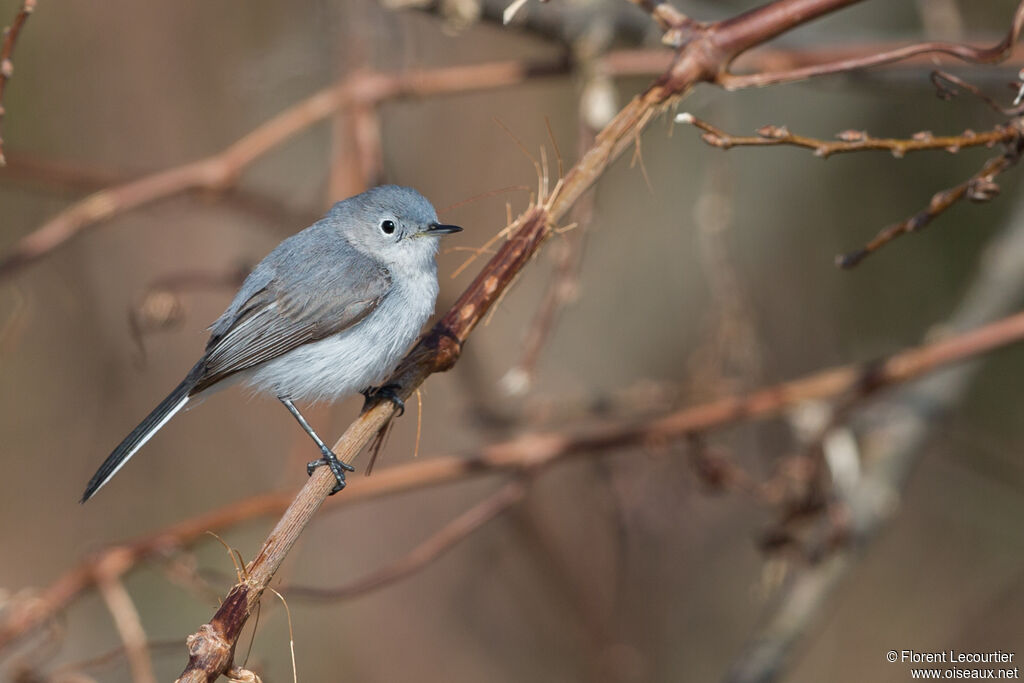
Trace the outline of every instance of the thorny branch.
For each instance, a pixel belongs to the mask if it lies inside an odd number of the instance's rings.
[[[998,125],[991,130],[979,133],[969,130],[958,136],[936,136],[927,131],[916,133],[910,139],[896,138],[875,138],[863,131],[849,130],[837,133],[837,140],[824,140],[793,134],[784,126],[767,125],[758,129],[755,136],[734,136],[688,113],[682,113],[675,118],[676,122],[690,124],[705,132],[700,138],[709,145],[723,149],[742,146],[793,146],[811,149],[816,157],[827,158],[834,154],[874,150],[889,151],[895,158],[901,158],[909,152],[929,150],[943,150],[954,154],[964,148],[980,146],[991,148],[997,144],[1011,144],[1017,142],[1022,136],[1021,122],[1015,120],[1006,125]]]
[[[502,377],[500,384],[508,395],[520,395],[529,389],[544,346],[556,325],[561,309],[573,299],[576,293],[579,274],[582,265],[587,229],[593,214],[594,193],[590,192],[576,202],[569,218],[576,227],[562,239],[555,256],[555,266],[549,284],[523,339],[521,352],[518,360]],[[579,134],[580,148],[586,149],[593,141],[593,131],[586,125],[584,112],[580,112]]]
[[[0,124],[2,124],[5,112],[4,105],[4,96],[7,83],[13,75],[14,68],[12,58],[14,48],[21,31],[29,16],[35,10],[36,0],[24,0],[11,26],[4,29],[2,43],[0,47]],[[3,150],[2,130],[0,130],[0,167],[4,166],[6,162]]]

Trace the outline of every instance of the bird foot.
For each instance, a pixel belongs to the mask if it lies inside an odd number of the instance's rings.
[[[311,477],[316,468],[323,466],[328,466],[336,479],[336,484],[329,495],[333,495],[338,492],[344,489],[346,485],[345,471],[354,472],[355,468],[347,463],[343,462],[329,449],[325,448],[322,452],[324,457],[320,459],[307,463],[307,474]]]
[[[404,415],[405,410],[405,406],[404,402],[397,392],[402,388],[397,384],[389,384],[379,387],[370,387],[360,392],[365,397],[363,412],[365,412],[381,401],[388,400],[392,402],[398,410],[398,416]]]

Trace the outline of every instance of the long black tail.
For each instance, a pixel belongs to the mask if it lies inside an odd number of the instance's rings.
[[[80,501],[84,503],[115,475],[120,468],[175,414],[183,408],[188,401],[190,393],[197,383],[197,366],[122,442],[121,442],[105,460],[90,480]]]

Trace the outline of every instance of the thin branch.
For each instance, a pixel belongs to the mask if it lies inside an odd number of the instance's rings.
[[[757,129],[757,136],[734,136],[688,113],[680,113],[675,120],[679,123],[691,124],[704,132],[700,138],[709,145],[723,149],[742,146],[794,146],[811,149],[816,157],[827,158],[834,154],[874,150],[889,151],[895,158],[901,158],[910,152],[930,150],[943,150],[954,154],[964,148],[982,146],[990,148],[998,144],[1013,144],[1022,138],[1021,125],[1016,122],[1006,125],[998,125],[991,130],[982,132],[966,131],[958,136],[936,136],[926,131],[918,133],[910,138],[875,138],[862,131],[849,130],[839,133],[836,140],[824,140],[793,134],[784,126],[767,125]]]
[[[1017,164],[1020,158],[1020,140],[1014,148],[1001,156],[988,160],[982,168],[967,180],[949,189],[936,193],[929,202],[928,206],[912,216],[881,231],[861,249],[837,256],[835,264],[842,268],[853,268],[867,257],[893,240],[905,234],[922,230],[934,219],[965,198],[978,202],[988,201],[998,195],[999,188],[995,181],[995,177]]]
[[[978,87],[952,74],[940,70],[932,71],[930,78],[937,90],[937,94],[944,99],[952,99],[957,93],[953,86],[958,87],[968,92],[983,102],[994,111],[1008,117],[1015,117],[1024,112],[1024,105],[1018,105],[1007,108],[986,94]]]
[[[846,131],[839,134],[837,141],[826,141],[793,134],[785,126],[764,126],[757,131],[757,136],[733,136],[689,113],[681,113],[676,118],[677,122],[693,125],[704,132],[701,137],[707,144],[724,149],[740,146],[793,146],[811,149],[817,157],[827,158],[833,154],[883,149],[899,159],[909,152],[941,149],[955,154],[964,147],[1006,145],[1006,151],[1003,155],[989,160],[979,171],[964,182],[935,194],[927,207],[905,220],[884,229],[862,249],[836,257],[836,264],[843,268],[852,268],[876,251],[901,235],[922,230],[935,218],[965,198],[978,202],[988,201],[998,195],[999,191],[995,178],[1019,162],[1024,141],[1020,122],[1016,120],[981,133],[966,131],[960,136],[936,137],[928,132],[919,133],[908,139],[874,138],[861,131]]]
[[[4,97],[7,83],[13,75],[14,66],[12,60],[13,52],[20,33],[30,14],[35,10],[36,0],[24,0],[12,24],[4,30],[2,44],[0,48],[0,124],[2,124],[5,112],[4,103]],[[0,168],[6,164],[3,149],[2,129],[0,132]]]
[[[837,398],[870,386],[882,387],[907,382],[944,367],[1024,340],[1024,312],[962,334],[895,354],[883,361],[830,369],[744,395],[719,399],[651,419],[619,425],[608,425],[575,434],[553,432],[529,434],[487,447],[477,456],[435,457],[383,470],[346,488],[345,495],[331,499],[329,509],[335,510],[364,501],[486,475],[521,472],[578,457],[596,457],[620,448],[680,439],[743,422],[776,417],[804,401]],[[206,531],[228,528],[258,517],[281,514],[293,499],[290,493],[264,494],[236,502],[206,514],[177,523],[145,536],[92,554],[31,600],[14,601],[6,608],[0,626],[0,650],[55,618],[103,575],[120,576],[151,557],[192,544],[207,537]]]
[[[1024,25],[1024,0],[1017,7],[1013,16],[1011,28],[1003,39],[991,47],[978,47],[943,41],[932,41],[906,46],[883,52],[837,60],[784,71],[765,72],[746,75],[733,75],[725,69],[715,78],[717,83],[730,91],[750,87],[760,87],[803,80],[814,77],[864,69],[903,61],[917,56],[943,54],[967,62],[988,64],[1000,62],[1008,56]],[[815,0],[806,0],[805,4],[816,5]]]
[[[282,586],[278,589],[291,597],[321,601],[340,601],[383,588],[414,574],[445,554],[446,552],[523,499],[526,495],[528,482],[516,479],[464,512],[447,524],[400,559],[367,575],[336,588],[326,588],[302,586]]]

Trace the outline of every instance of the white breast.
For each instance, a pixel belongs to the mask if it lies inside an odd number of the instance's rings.
[[[242,374],[241,380],[256,389],[301,401],[331,400],[360,391],[383,381],[394,368],[415,339],[434,310],[438,289],[436,271],[396,277],[392,289],[369,315],[354,326],[334,336],[302,346]]]

